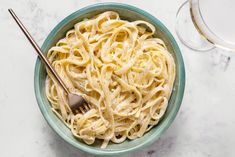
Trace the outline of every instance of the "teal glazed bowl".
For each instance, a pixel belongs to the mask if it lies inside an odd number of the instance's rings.
[[[120,17],[129,21],[139,20],[143,20],[148,22],[152,24],[156,27],[156,32],[157,36],[165,42],[168,49],[172,54],[174,58],[176,65],[176,76],[174,86],[169,102],[166,112],[159,123],[147,133],[143,137],[133,140],[127,140],[120,144],[115,144],[110,142],[106,149],[101,149],[100,146],[101,141],[97,141],[92,145],[88,145],[81,141],[75,138],[70,131],[56,115],[52,111],[49,103],[46,97],[45,90],[45,86],[46,72],[45,67],[39,59],[37,59],[35,67],[34,78],[34,83],[36,98],[40,109],[44,117],[50,126],[60,137],[73,146],[83,151],[94,154],[99,155],[118,155],[136,150],[141,149],[151,144],[158,139],[163,132],[168,128],[175,118],[180,107],[182,100],[184,92],[185,84],[185,70],[183,61],[181,53],[179,48],[175,40],[172,35],[169,31],[158,19],[146,12],[136,7],[124,4],[116,3],[102,3],[85,7],[75,12],[68,16],[57,25],[50,33],[44,42],[41,48],[43,52],[47,52],[50,48],[56,44],[58,40],[64,37],[66,32],[72,28],[74,24],[86,18],[90,18],[102,12],[110,10],[114,11],[119,13]]]

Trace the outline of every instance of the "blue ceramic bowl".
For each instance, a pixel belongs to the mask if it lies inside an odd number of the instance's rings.
[[[102,12],[110,10],[114,11],[119,13],[120,17],[129,21],[139,20],[143,20],[148,22],[152,24],[156,27],[156,35],[160,38],[165,42],[168,49],[172,54],[174,58],[176,65],[176,76],[173,90],[166,113],[157,126],[153,128],[147,133],[142,137],[131,141],[127,140],[120,144],[116,144],[110,143],[106,149],[100,149],[100,141],[94,142],[96,143],[92,145],[88,145],[79,140],[75,138],[70,131],[57,117],[51,110],[50,105],[46,97],[45,92],[45,84],[46,74],[45,67],[38,58],[35,67],[34,82],[36,98],[40,109],[44,117],[53,130],[63,139],[70,144],[75,147],[79,149],[93,154],[100,155],[119,155],[123,153],[129,152],[143,148],[151,144],[158,139],[163,132],[168,128],[176,116],[181,104],[184,92],[185,84],[185,72],[184,65],[180,50],[175,40],[169,31],[158,19],[146,12],[138,8],[129,5],[116,3],[102,3],[89,6],[81,9],[73,13],[60,22],[51,32],[48,36],[44,42],[42,46],[42,51],[46,53],[50,48],[56,44],[58,40],[64,37],[66,32],[72,28],[74,24],[86,18],[90,18]]]

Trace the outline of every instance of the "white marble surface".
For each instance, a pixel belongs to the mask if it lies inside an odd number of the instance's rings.
[[[23,35],[7,11],[8,8],[13,8],[33,35],[40,45],[55,25],[67,15],[85,6],[99,2],[104,2],[104,0],[0,0],[0,103],[0,157],[14,157],[12,156],[24,157],[32,156],[37,157],[68,157],[83,156],[92,157],[93,155],[87,154],[72,147],[59,138],[51,129],[43,118],[38,108],[34,94],[33,79],[34,66],[36,58],[34,50]],[[156,143],[143,150],[125,155],[127,157],[155,156],[168,157],[199,157],[203,156],[214,157],[219,157],[223,156],[230,157],[235,157],[235,80],[235,62],[233,54],[227,53],[231,58],[228,65],[222,62],[224,53],[218,51],[214,51],[206,53],[199,53],[191,51],[178,42],[183,54],[185,63],[187,80],[184,98],[179,114],[171,126]],[[143,9],[149,12],[160,19],[169,29],[174,34],[175,16],[177,9],[184,0],[120,0],[119,2],[131,4]]]

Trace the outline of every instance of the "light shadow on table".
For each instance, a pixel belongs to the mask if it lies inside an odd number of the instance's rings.
[[[81,151],[68,144],[62,139],[54,132],[51,130],[52,131],[48,131],[48,133],[51,139],[50,138],[51,143],[49,144],[50,148],[54,153],[55,155],[53,156],[60,157],[96,157],[93,155],[91,155]],[[49,126],[48,129],[50,129]]]

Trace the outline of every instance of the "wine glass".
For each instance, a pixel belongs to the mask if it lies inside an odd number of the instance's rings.
[[[191,49],[198,52],[205,52],[213,50],[212,52],[213,64],[218,65],[224,70],[226,70],[230,62],[230,55],[233,54],[228,52],[235,51],[235,22],[234,18],[235,12],[235,0],[188,0],[182,4],[177,12],[176,33],[181,42],[186,46]]]
[[[234,17],[235,13],[235,0],[188,0],[181,5],[177,13],[176,33],[182,43],[189,48],[196,51],[201,51],[203,52],[211,50],[215,48],[219,48],[228,51],[235,51],[235,21]]]

